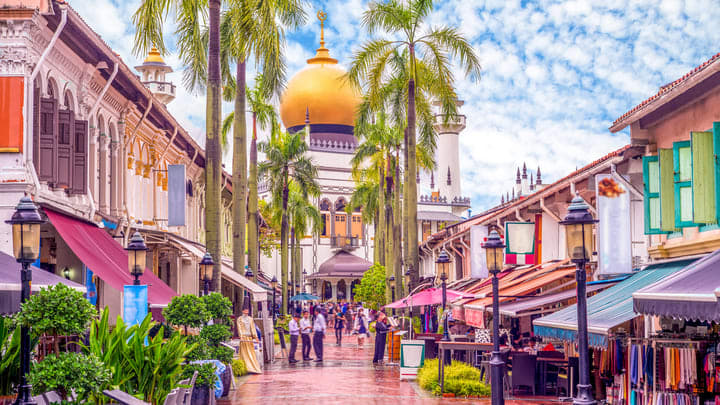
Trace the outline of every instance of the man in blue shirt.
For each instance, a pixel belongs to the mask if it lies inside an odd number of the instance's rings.
[[[315,318],[313,326],[313,345],[316,356],[315,362],[323,362],[323,340],[326,328],[326,323],[325,318],[317,306],[315,309]]]

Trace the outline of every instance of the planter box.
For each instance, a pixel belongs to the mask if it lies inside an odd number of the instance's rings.
[[[212,387],[195,386],[193,390],[191,400],[191,404],[196,405],[210,405],[211,401],[211,395],[214,395]]]

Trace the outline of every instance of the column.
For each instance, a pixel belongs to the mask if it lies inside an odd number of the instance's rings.
[[[99,140],[99,171],[98,192],[99,210],[105,213],[108,213],[107,194],[107,185],[108,179],[107,175],[108,139],[108,135],[104,133],[100,133]]]
[[[88,157],[89,165],[88,174],[89,188],[91,191],[94,202],[96,205],[98,202],[98,197],[96,188],[97,168],[97,146],[98,148],[97,139],[98,131],[96,127],[90,124],[89,129],[89,152]]]
[[[111,140],[110,143],[110,187],[110,213],[114,216],[119,216],[120,208],[118,205],[118,184],[121,176],[120,169],[124,161],[123,159],[119,160],[119,142],[116,140]]]
[[[120,119],[117,123],[118,157],[116,162],[117,168],[118,179],[115,183],[117,200],[117,216],[122,216],[125,203],[125,192],[127,169],[127,153],[125,145],[125,133],[126,127],[125,118],[126,114],[124,111],[121,115]]]
[[[331,285],[332,293],[332,299],[333,301],[337,301],[337,285],[338,281],[330,281]]]

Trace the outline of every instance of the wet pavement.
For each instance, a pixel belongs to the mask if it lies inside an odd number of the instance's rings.
[[[399,380],[398,366],[376,366],[372,365],[373,347],[373,339],[367,339],[363,348],[359,349],[355,337],[344,337],[342,347],[335,346],[334,334],[331,330],[324,340],[324,363],[306,362],[299,362],[291,366],[285,358],[278,359],[272,364],[267,364],[264,374],[247,376],[239,378],[237,387],[228,397],[217,401],[218,405],[287,404],[433,404],[490,404],[490,399],[437,398],[420,389],[416,383]],[[552,403],[548,401],[526,400],[507,400],[505,405],[516,405]],[[302,358],[299,346],[296,358]]]

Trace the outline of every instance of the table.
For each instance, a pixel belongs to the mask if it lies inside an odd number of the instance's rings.
[[[559,358],[541,357],[537,357],[536,362],[537,360],[538,378],[539,386],[538,395],[542,396],[546,395],[547,371],[547,367],[549,364],[568,367],[568,376],[570,376],[571,371],[569,368],[569,361],[565,359]]]
[[[457,350],[474,352],[481,351],[491,351],[494,346],[490,343],[462,342],[442,341],[438,341],[439,374],[438,377],[441,390],[441,396],[444,392],[444,350]]]

